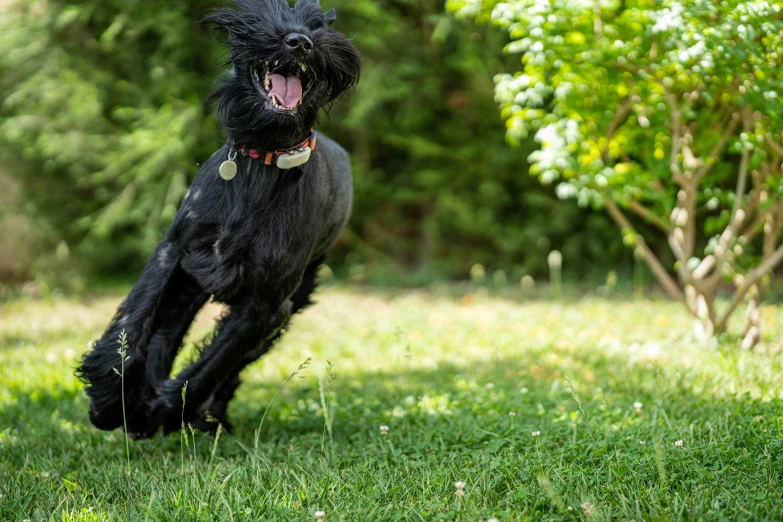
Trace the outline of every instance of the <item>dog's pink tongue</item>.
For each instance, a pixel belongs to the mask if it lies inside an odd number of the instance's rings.
[[[277,74],[268,75],[272,85],[268,95],[276,97],[277,103],[287,108],[293,108],[301,103],[302,91],[302,86],[300,80],[295,76],[284,77]]]

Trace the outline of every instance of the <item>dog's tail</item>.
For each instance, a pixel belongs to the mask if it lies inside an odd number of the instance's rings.
[[[104,430],[112,430],[123,425],[122,396],[124,392],[126,405],[139,403],[146,384],[146,363],[147,347],[161,320],[162,312],[165,308],[172,280],[179,267],[180,257],[179,249],[167,241],[163,241],[154,252],[133,289],[120,306],[110,324],[100,339],[93,344],[93,349],[84,355],[76,372],[78,377],[85,383],[86,392],[90,399],[90,419],[97,428]],[[120,356],[121,336],[125,339],[125,360]]]

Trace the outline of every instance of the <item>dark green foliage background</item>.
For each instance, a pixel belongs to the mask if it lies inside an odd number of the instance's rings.
[[[14,2],[0,15],[0,137],[4,170],[22,186],[13,211],[31,216],[40,235],[38,262],[16,272],[25,275],[57,269],[95,276],[135,274],[167,227],[199,166],[222,142],[222,134],[204,100],[220,73],[225,51],[217,37],[195,23],[219,3],[203,0],[172,2],[133,0],[48,1]],[[511,58],[498,53],[506,38],[504,32],[462,24],[443,12],[443,2],[434,0],[323,0],[324,7],[338,9],[337,28],[352,37],[364,56],[365,66],[359,88],[323,118],[318,128],[338,139],[353,155],[356,201],[351,225],[333,254],[331,265],[377,274],[414,273],[425,278],[464,278],[474,263],[505,270],[514,278],[545,273],[547,252],[560,248],[571,274],[587,274],[595,267],[631,262],[615,228],[603,216],[562,203],[527,174],[526,158],[534,144],[519,148],[508,147],[493,96],[493,78]]]

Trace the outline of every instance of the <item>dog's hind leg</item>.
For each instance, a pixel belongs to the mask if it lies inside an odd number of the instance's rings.
[[[144,406],[143,396],[147,380],[145,364],[149,342],[161,323],[165,310],[177,302],[180,290],[177,286],[178,278],[179,250],[165,240],[155,250],[135,286],[121,305],[109,326],[90,352],[85,354],[76,373],[85,384],[86,392],[90,399],[90,420],[98,429],[111,430],[123,425],[122,395],[125,395],[126,413],[131,414]],[[118,340],[122,332],[126,333],[127,345],[126,359],[123,363],[120,357]],[[124,390],[120,374],[121,370],[124,375]]]
[[[197,314],[211,296],[206,292],[191,278],[186,273],[182,272],[177,275],[177,286],[180,290],[176,306],[167,313],[160,326],[150,341],[148,350],[147,373],[148,384],[155,387],[169,378],[174,361],[184,338]]]
[[[270,350],[283,333],[282,329],[275,334],[245,356],[237,367],[233,369],[230,375],[218,388],[209,400],[202,406],[204,417],[193,423],[193,427],[205,431],[212,431],[217,428],[217,424],[206,417],[207,415],[222,425],[225,429],[230,431],[231,425],[227,418],[227,411],[228,405],[241,383],[240,374],[244,368],[255,361]],[[312,304],[311,297],[317,286],[317,273],[323,261],[323,256],[308,266],[304,274],[300,285],[291,298],[292,304],[292,314],[298,313]]]
[[[185,370],[158,386],[155,397],[150,404],[146,434],[151,437],[161,425],[166,433],[177,430],[182,420],[193,423],[197,419],[200,406],[208,400],[220,384],[224,382],[245,355],[261,343],[271,330],[281,327],[290,313],[285,305],[274,312],[263,304],[244,303],[232,306],[220,322],[216,333],[210,344],[202,350],[200,357]]]
[[[210,295],[201,289],[199,285],[182,270],[178,270],[174,275],[170,284],[173,288],[177,288],[180,292],[172,306],[164,312],[160,325],[150,340],[147,350],[146,373],[146,384],[141,397],[145,407],[138,408],[128,420],[128,432],[135,439],[146,437],[147,420],[146,415],[146,404],[154,397],[156,386],[169,379],[174,361],[182,345],[183,340],[198,312],[209,299]]]

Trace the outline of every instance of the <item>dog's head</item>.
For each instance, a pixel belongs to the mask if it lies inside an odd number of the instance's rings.
[[[314,125],[319,110],[335,101],[358,81],[361,63],[359,52],[345,36],[330,27],[336,17],[334,10],[323,12],[318,0],[299,0],[292,9],[285,0],[235,0],[235,9],[222,9],[207,17],[204,22],[228,33],[231,71],[223,84],[210,97],[218,100],[218,117],[236,147],[249,146],[271,148],[289,147],[303,139]]]

